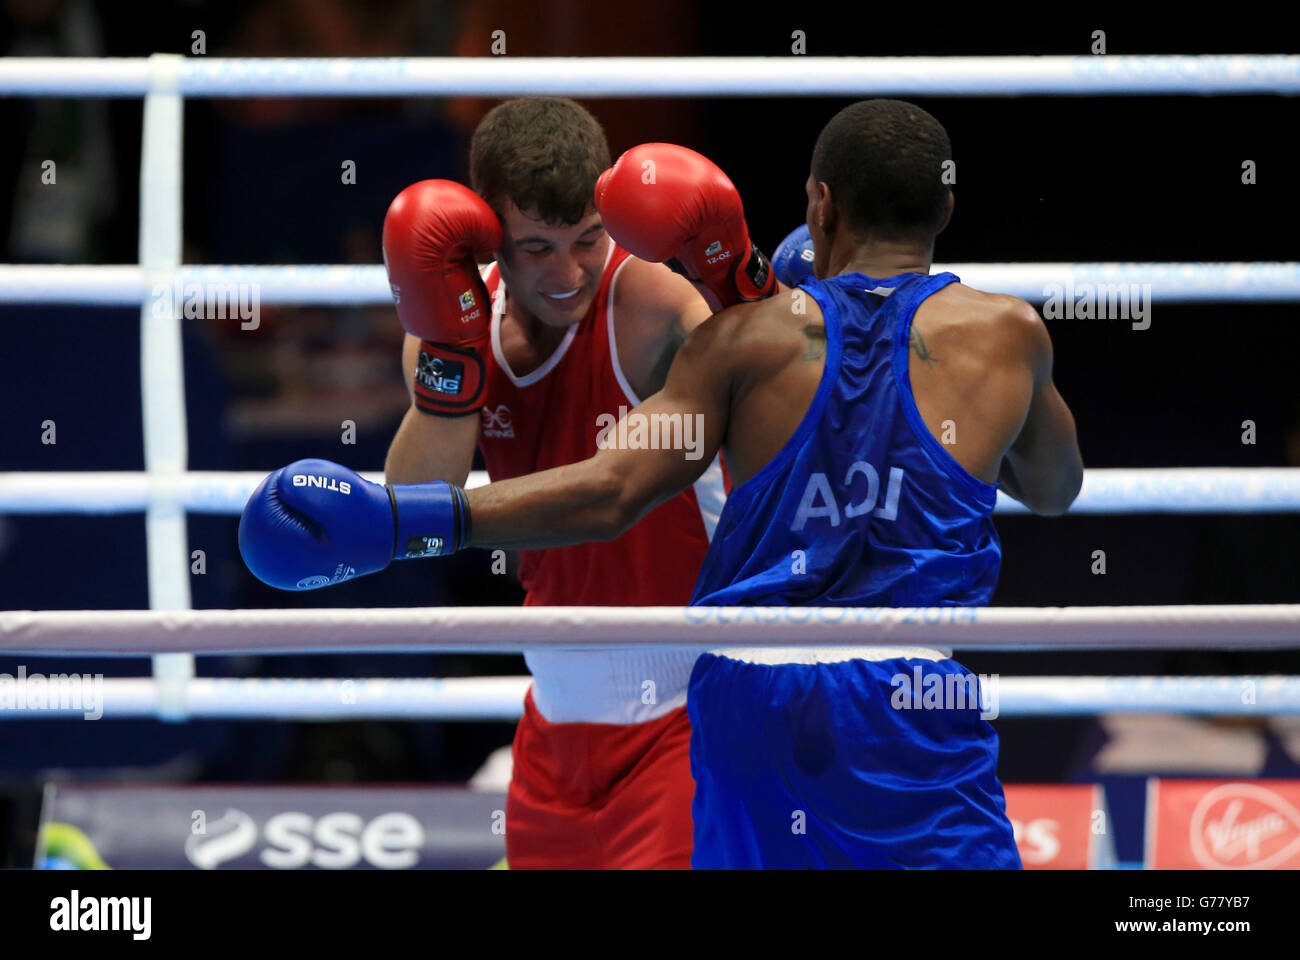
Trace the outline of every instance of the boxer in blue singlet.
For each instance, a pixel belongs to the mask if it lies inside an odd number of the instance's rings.
[[[973,606],[988,604],[1000,569],[1000,545],[991,517],[998,485],[1040,513],[1063,513],[1077,493],[1083,473],[1072,418],[1051,381],[1051,343],[1036,310],[1022,301],[965,288],[951,273],[928,275],[935,237],[951,216],[952,196],[942,175],[952,157],[946,132],[924,110],[896,101],[866,101],[840,112],[819,135],[806,188],[815,277],[769,301],[734,307],[710,320],[681,349],[664,391],[633,413],[702,413],[710,446],[721,444],[734,483],[693,594],[692,605]],[[1020,864],[996,771],[997,739],[976,702],[940,703],[938,709],[895,709],[900,677],[946,678],[967,671],[938,649],[752,649],[705,653],[695,667],[688,695],[696,792],[694,867],[894,866],[1016,867]],[[614,496],[646,507],[693,479],[680,457],[632,450],[603,452],[590,462],[589,475],[623,477]],[[539,530],[581,526],[602,504],[571,512],[565,492],[581,482],[538,475],[538,496],[522,496],[511,514]],[[492,489],[469,493],[476,543],[493,543]]]

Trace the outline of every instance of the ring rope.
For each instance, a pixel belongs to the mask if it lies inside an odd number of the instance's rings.
[[[143,511],[149,504],[176,504],[190,513],[238,515],[265,474],[253,472],[194,471],[176,475],[153,475],[143,472],[19,472],[0,473],[0,512],[12,514],[117,514]],[[1068,515],[1143,513],[1283,513],[1300,511],[1300,468],[1163,468],[1155,469],[1086,469],[1081,491]],[[1000,491],[994,512],[1029,515],[1029,509]],[[467,489],[485,485],[489,478],[484,471],[469,474]],[[383,473],[369,470],[361,475],[375,483],[384,483]]]
[[[525,649],[598,649],[652,647],[704,650],[721,647],[926,646],[965,650],[1196,649],[1300,649],[1300,604],[1062,607],[871,607],[455,607],[355,609],[0,611],[0,651],[26,654],[127,656],[184,651],[201,655],[247,653],[414,653],[460,651],[512,653]]]
[[[189,719],[513,721],[519,719],[530,676],[433,679],[411,678],[329,679],[235,678],[200,678],[188,680],[183,689],[179,712]],[[1265,676],[998,676],[980,678],[987,697],[983,708],[1003,717],[1093,715],[1110,712],[1172,712],[1203,715],[1300,715],[1300,676]],[[91,708],[107,719],[158,717],[162,703],[158,682],[147,678],[102,678],[93,686],[84,674],[45,674],[40,692],[7,688],[0,675],[0,720],[81,717]]]
[[[1010,96],[1295,94],[1300,91],[1300,57],[1293,55],[1145,56],[1123,55],[943,57],[566,57],[544,58],[486,57],[406,58],[185,58],[180,61],[175,80],[178,92],[189,97],[310,96],[512,96],[521,94],[600,97],[652,96]],[[0,95],[141,97],[150,89],[151,63],[143,58],[12,58],[0,61]]]
[[[180,308],[196,289],[202,301],[226,307],[237,304],[239,293],[256,293],[258,305],[391,305],[392,297],[384,268],[377,265],[288,265],[284,266],[186,265],[160,271],[137,266],[28,265],[0,264],[0,303],[46,303],[121,306],[149,305],[152,298]],[[1075,303],[1090,294],[1109,309],[1108,292],[1118,303],[1129,302],[1140,291],[1148,303],[1251,302],[1300,302],[1300,262],[1237,262],[1215,263],[1175,262],[1028,262],[934,264],[933,272],[952,271],[969,285],[1039,303],[1055,298]],[[218,316],[236,317],[233,310]]]

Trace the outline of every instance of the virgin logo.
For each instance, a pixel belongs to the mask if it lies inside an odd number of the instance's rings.
[[[1300,854],[1300,811],[1272,790],[1249,784],[1227,784],[1209,791],[1198,802],[1190,821],[1190,843],[1193,855],[1201,866],[1208,869],[1269,869],[1285,863]]]

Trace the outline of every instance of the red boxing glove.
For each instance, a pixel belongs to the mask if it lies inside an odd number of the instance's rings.
[[[459,416],[476,412],[483,406],[484,365],[481,357],[489,344],[491,307],[475,258],[488,258],[502,245],[502,230],[495,213],[477,194],[459,183],[445,180],[423,180],[405,188],[392,202],[385,218],[382,240],[384,259],[397,312],[405,330],[422,340],[413,386],[416,406],[424,412],[444,416]]]
[[[605,227],[618,244],[642,260],[666,263],[693,283],[715,312],[734,304],[772,296],[778,284],[768,261],[750,240],[739,194],[727,176],[706,157],[685,147],[666,143],[646,143],[628,150],[597,181],[594,201]]]

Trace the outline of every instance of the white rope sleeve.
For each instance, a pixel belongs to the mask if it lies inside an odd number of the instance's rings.
[[[112,514],[139,512],[154,500],[178,503],[190,513],[238,515],[266,473],[192,471],[176,476],[153,476],[143,472],[22,472],[0,473],[0,512],[15,514],[71,513]],[[470,489],[487,484],[488,477],[485,471],[471,471],[465,487]],[[384,484],[383,472],[367,471],[361,475],[372,482]]]
[[[266,305],[389,305],[392,296],[383,266],[345,265],[241,266],[233,265],[183,265],[164,275],[129,266],[20,265],[0,265],[0,303],[51,303],[101,305],[138,305],[155,298],[168,304],[213,303],[215,318],[236,320],[239,297]],[[1037,304],[1067,299],[1073,304],[1091,296],[1097,304],[1137,305],[1139,293],[1147,305],[1213,302],[1300,302],[1300,262],[1193,263],[1163,262],[1042,263],[960,263],[932,265],[932,273],[953,272],[966,284],[986,291],[1013,295]],[[1072,310],[1061,314],[1073,323],[1104,322],[1084,320]]]
[[[1300,511],[1300,468],[1175,468],[1167,469],[1087,469],[1081,493],[1066,516],[1098,514],[1175,513],[1279,513]],[[238,515],[265,473],[192,471],[172,478],[125,472],[0,472],[0,512],[15,514],[112,514],[141,511],[153,501],[176,502],[191,513]],[[1000,492],[995,513],[1028,514],[1028,508]],[[485,485],[489,478],[481,470],[469,474],[467,489]],[[368,471],[361,474],[372,482],[383,483],[383,473]]]
[[[180,92],[187,96],[230,97],[269,96],[511,96],[524,94],[599,97],[656,96],[1015,96],[1292,94],[1300,91],[1300,57],[1292,55],[1237,55],[1188,56],[852,57],[517,58],[513,57],[454,58],[274,59],[202,57],[184,59],[179,78]],[[139,96],[145,93],[150,75],[143,59],[11,58],[0,61],[0,95]]]
[[[140,222],[138,252],[142,271],[156,278],[168,277],[180,263],[182,250],[183,99],[176,86],[184,58],[174,54],[154,54],[150,59],[149,88],[144,100],[139,199]],[[141,386],[145,467],[151,477],[177,477],[187,470],[188,451],[181,316],[160,314],[145,303],[140,308]],[[145,507],[145,518],[149,601],[151,608],[169,610],[189,609],[191,602],[188,568],[187,521],[185,510],[177,502],[154,498]],[[161,716],[180,720],[179,706],[185,684],[195,673],[194,657],[183,653],[157,655],[153,659],[153,674],[160,680]]]
[[[512,721],[521,717],[524,694],[532,678],[517,677],[353,679],[196,678],[184,685],[182,704],[186,716],[193,719],[331,720],[372,719],[450,721]],[[1108,712],[1172,712],[1203,715],[1300,715],[1300,676],[1061,676],[1013,677],[993,675],[980,678],[984,711],[1002,717],[1093,715]],[[105,678],[88,674],[63,673],[9,678],[0,675],[0,719],[55,719],[72,717],[119,719],[156,717],[160,709],[159,684],[149,678]]]
[[[125,656],[171,652],[204,654],[470,651],[508,653],[528,648],[579,649],[662,647],[695,650],[731,647],[920,646],[962,650],[1217,649],[1300,649],[1300,605],[1170,605],[1156,606],[1012,608],[1008,607],[852,608],[778,607],[577,607],[380,609],[136,611],[0,611],[0,651],[33,655],[88,655]]]

